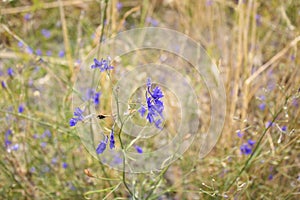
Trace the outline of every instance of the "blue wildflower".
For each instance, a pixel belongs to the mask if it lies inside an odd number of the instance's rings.
[[[138,111],[142,117],[144,116],[147,110],[145,106],[142,105],[140,109]]]
[[[206,2],[206,6],[212,6],[213,2],[212,0],[207,0]]]
[[[258,104],[260,105],[258,106],[260,110],[264,111],[266,107],[266,104],[264,103],[260,103],[262,104]]]
[[[42,52],[41,49],[37,49],[36,52],[36,53],[38,56],[42,56]]]
[[[14,144],[10,149],[10,150],[17,151],[19,148],[19,144]]]
[[[120,12],[123,6],[124,5],[120,2],[118,2],[116,6],[118,11],[119,12]]]
[[[159,22],[151,17],[147,17],[146,20],[146,22],[151,24],[151,25],[155,27],[158,26]]]
[[[162,101],[160,99],[164,96],[160,88],[159,87],[155,87],[151,92],[151,86],[152,86],[150,77],[149,79],[148,77],[147,84],[147,90],[146,97],[147,109],[146,108],[144,105],[141,105],[141,107],[138,111],[141,115],[143,117],[145,115],[146,111],[148,111],[146,118],[149,122],[149,123],[153,123],[154,122],[156,127],[160,129],[161,129],[160,124],[162,123],[163,115],[162,113],[164,109],[164,105]],[[150,96],[147,95],[150,94]]]
[[[24,106],[23,105],[19,105],[18,110],[19,113],[23,113],[24,111]]]
[[[59,50],[58,56],[62,58],[65,56],[65,52],[66,51],[62,50],[60,52]]]
[[[160,120],[159,118],[156,122],[155,120],[155,125],[158,129],[162,129],[160,125],[162,122],[161,118]]]
[[[76,125],[78,121],[83,121],[84,117],[83,115],[83,111],[79,108],[77,107],[74,112],[74,116],[76,117],[71,118],[69,122],[70,126],[74,126]]]
[[[46,137],[51,138],[52,134],[51,134],[50,130],[46,129],[48,130],[45,130],[41,137],[41,138],[45,138]]]
[[[266,128],[270,128],[269,127],[273,126],[273,123],[269,121],[266,123]]]
[[[252,148],[255,143],[255,141],[250,139],[247,141],[247,142]]]
[[[114,132],[112,128],[110,135],[110,149],[111,149],[115,148],[115,145]]]
[[[255,17],[256,22],[257,26],[260,26],[261,24],[261,15],[260,14],[256,14]]]
[[[97,92],[93,89],[88,89],[87,94],[87,100],[93,99],[91,100],[93,100],[95,105],[99,105],[100,104],[100,100],[101,92]]]
[[[41,32],[44,37],[48,39],[49,38],[51,37],[51,32],[50,31],[46,29],[42,29]]]
[[[49,137],[50,138],[52,136],[50,130],[46,129],[48,130],[45,130],[41,137],[42,138]]]
[[[100,101],[100,98],[101,94],[102,93],[99,92],[95,93],[94,98],[94,103],[95,105],[99,105]]]
[[[268,180],[272,180],[273,179],[273,175],[271,173],[268,177]]]
[[[243,135],[243,133],[239,130],[238,129],[237,135],[240,139]]]
[[[135,144],[135,148],[138,153],[141,154],[143,153],[143,150],[140,146],[136,145]]]
[[[53,157],[51,161],[52,164],[56,164],[58,160],[57,157]]]
[[[108,70],[112,70],[114,67],[110,65],[110,61],[111,61],[109,57],[106,59],[101,59],[101,61],[98,61],[95,57],[94,59],[94,63],[95,64],[91,65],[92,70],[93,69],[99,68],[101,72],[107,71]]]
[[[7,73],[9,76],[13,76],[14,72],[12,68],[11,67],[7,69]]]
[[[48,50],[46,53],[47,56],[51,56],[52,55],[52,51]]]
[[[292,104],[293,106],[298,108],[299,106],[298,100],[295,98],[294,100],[293,98]]]
[[[20,41],[19,40],[18,45],[20,48],[23,47],[23,43]]]
[[[31,173],[33,173],[37,170],[36,169],[35,167],[31,167],[30,170]]]
[[[13,135],[12,134],[12,132],[9,128],[5,133],[5,146],[7,147],[12,144],[11,140],[9,140],[9,136]]]
[[[42,148],[44,148],[48,145],[47,144],[46,142],[41,142],[41,144],[40,144]]]
[[[75,118],[71,118],[69,122],[69,124],[71,127],[76,125],[78,120]]]
[[[102,154],[106,148],[108,138],[109,137],[105,136],[105,139],[99,143],[98,147],[96,149],[97,154]]]
[[[148,90],[152,97],[152,98],[156,100],[163,97],[164,96],[162,92],[159,87],[155,87],[155,89],[154,89],[152,94],[150,91],[151,90]]]
[[[287,131],[287,125],[286,127],[285,125],[281,127],[281,129],[283,132]]]
[[[27,47],[26,50],[27,53],[29,54],[33,54],[34,51],[33,50],[31,47]]]
[[[248,155],[252,153],[252,147],[248,144],[245,143],[240,146],[240,150],[242,153],[243,154]]]
[[[31,15],[32,14],[28,13],[26,15],[25,13],[24,20],[29,21],[31,19]]]
[[[64,162],[63,161],[62,167],[65,169],[68,167],[68,164]]]
[[[3,89],[7,88],[7,86],[5,82],[6,81],[1,81],[2,88],[5,88]]]

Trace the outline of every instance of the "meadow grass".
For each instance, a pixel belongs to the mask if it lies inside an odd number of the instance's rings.
[[[0,80],[2,84],[0,92],[1,145],[0,176],[0,199],[214,199],[298,199],[300,195],[300,108],[300,61],[298,51],[300,36],[300,4],[298,0],[280,1],[242,0],[203,0],[195,1],[167,0],[76,0],[52,0],[46,1],[9,0],[0,2]],[[101,48],[98,43],[122,31],[149,26],[169,28],[186,34],[201,44],[218,67],[225,86],[227,101],[226,119],[222,134],[214,148],[206,157],[199,159],[199,145],[201,137],[197,136],[189,150],[173,163],[164,167],[161,171],[133,174],[115,170],[95,159],[85,148],[74,127],[70,127],[69,122],[73,115],[72,99],[77,78],[81,76],[80,67],[91,50],[95,48]],[[113,77],[131,70],[135,65],[148,63],[160,59],[161,52],[140,51],[131,53],[112,63],[115,67],[109,76],[100,77],[101,101],[98,110],[105,114],[111,114],[111,100],[115,95],[110,89],[118,80]],[[187,63],[170,55],[169,65],[174,65],[176,70],[188,77],[198,96],[198,103],[201,107],[199,133],[206,131],[210,121],[210,98],[201,78],[197,77],[194,69]],[[176,121],[182,119],[176,117],[180,110],[180,106],[173,93],[162,87],[165,94],[165,107],[170,114],[168,127],[173,131],[164,142],[169,142],[176,134]],[[146,149],[153,148],[163,140],[138,143]],[[112,118],[106,118],[102,125],[111,127],[114,123]],[[129,145],[133,138],[124,136],[123,143]],[[122,128],[115,130],[120,140]],[[134,114],[134,118],[139,124],[138,116]],[[132,110],[139,109],[133,104]]]

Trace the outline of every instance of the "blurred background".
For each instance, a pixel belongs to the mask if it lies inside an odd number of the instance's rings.
[[[101,164],[86,151],[74,129],[69,127],[69,119],[73,116],[72,99],[73,86],[79,74],[79,67],[87,55],[101,41],[128,29],[147,27],[162,27],[172,29],[186,34],[203,46],[219,70],[225,86],[227,99],[226,119],[222,134],[217,144],[207,157],[198,160],[198,153],[192,149],[161,173],[127,175],[127,181],[140,199],[298,199],[300,192],[300,108],[300,59],[298,51],[300,38],[300,0],[279,1],[243,0],[126,0],[122,1],[112,0],[32,0],[1,0],[0,5],[0,114],[1,126],[0,199],[132,199],[123,184],[119,182],[122,173]],[[102,110],[109,112],[109,100],[104,99],[100,101]],[[209,105],[206,112],[200,122],[205,125],[209,123]],[[209,101],[209,94],[200,99]],[[130,65],[118,61],[126,67]]]

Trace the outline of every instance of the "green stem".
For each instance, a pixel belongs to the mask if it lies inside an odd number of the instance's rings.
[[[152,189],[145,199],[146,200],[148,200],[153,193],[157,188],[162,179],[163,176],[169,168],[170,165],[166,166],[168,167],[165,167],[159,175],[160,178],[159,179],[155,184],[154,188]]]
[[[126,155],[125,155],[123,142],[121,136],[122,131],[124,123],[121,118],[120,113],[120,111],[118,99],[117,95],[113,88],[112,89],[113,95],[115,99],[117,108],[117,116],[120,121],[121,124],[120,129],[118,134],[118,138],[120,142],[121,149],[123,150],[123,156],[124,154],[123,162],[122,179],[122,181],[126,189],[133,198],[135,198],[135,196],[131,190],[130,189],[126,181],[126,174],[125,170],[126,166]],[[107,72],[108,78],[109,76],[110,83],[112,83],[112,80],[109,72]]]

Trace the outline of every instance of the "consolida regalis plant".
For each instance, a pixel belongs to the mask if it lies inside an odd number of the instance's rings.
[[[145,99],[146,105],[142,103],[138,111],[141,117],[146,117],[146,119],[150,124],[154,124],[158,129],[162,130],[162,123],[164,119],[163,114],[164,108],[164,104],[162,100],[164,95],[161,89],[157,85],[153,90],[153,86],[150,78],[148,78],[147,83],[147,88],[145,94]],[[115,138],[115,134],[114,130],[115,122],[111,129],[109,137],[107,135],[103,135],[104,139],[100,142],[96,149],[96,154],[101,154],[105,151],[108,141],[110,149],[116,148],[115,143],[116,143]],[[115,68],[111,65],[111,60],[109,56],[107,59],[101,59],[100,61],[94,58],[94,63],[91,67],[91,69],[100,70],[100,72],[107,72]],[[84,110],[76,106],[73,117],[70,119],[69,124],[71,127],[76,125],[79,122],[83,122],[91,117],[94,117],[94,115],[84,116]],[[101,93],[93,90],[89,91],[88,99],[92,99],[95,105],[99,105],[100,101],[100,97]],[[135,144],[135,148],[138,153],[143,153],[143,148]],[[107,117],[104,115],[97,115],[97,118],[101,120]],[[122,143],[121,138],[119,137],[120,141],[118,142]],[[122,130],[118,133],[120,134]],[[120,146],[123,147],[123,145]]]

